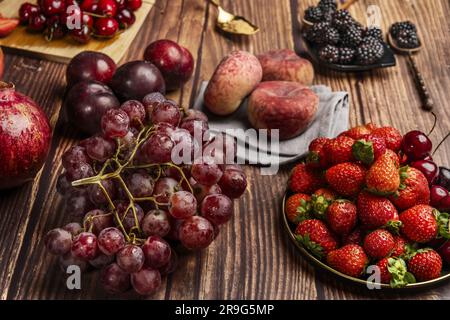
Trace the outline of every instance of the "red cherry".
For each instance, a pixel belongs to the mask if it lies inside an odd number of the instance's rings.
[[[447,190],[444,188],[438,185],[434,185],[431,187],[430,194],[430,203],[432,207],[438,208],[441,201],[443,199],[449,194]]]
[[[98,6],[97,2],[99,2],[96,0],[85,0],[81,3],[80,8],[84,11],[92,13],[96,13],[97,11]]]
[[[61,14],[65,11],[66,7],[65,1],[63,0],[40,0],[39,2],[42,12],[47,16],[51,16],[57,14]]]
[[[27,28],[29,31],[38,32],[43,31],[46,26],[46,17],[42,14],[38,12],[36,13],[32,13],[29,19],[29,22]]]
[[[120,26],[120,28],[126,29],[127,28],[134,24],[136,18],[133,12],[130,10],[126,8],[122,8],[124,9],[119,9],[117,14],[116,17],[115,17],[118,22]]]
[[[115,0],[116,4],[118,9],[122,9],[125,8],[126,2],[125,0]]]
[[[142,5],[142,0],[126,0],[126,7],[131,10],[133,11],[137,11]]]
[[[101,15],[105,15],[109,17],[115,16],[117,11],[117,5],[115,1],[113,0],[100,0],[98,3],[97,9],[97,13]]]
[[[96,35],[104,37],[113,37],[117,32],[119,28],[119,24],[118,23],[114,18],[108,18],[110,17],[106,18],[98,18],[95,23],[95,25]]]
[[[415,130],[407,133],[403,136],[402,145],[402,150],[407,156],[413,160],[419,160],[424,158],[429,155],[432,150],[432,143],[425,133]]]
[[[19,15],[20,23],[25,25],[28,24],[29,20],[29,19],[33,13],[38,13],[40,10],[39,6],[38,6],[27,2],[22,4],[19,10]]]
[[[433,184],[437,177],[439,173],[439,169],[437,165],[434,162],[426,160],[420,160],[416,161],[413,161],[410,165],[423,173],[430,185]]]
[[[450,211],[450,195],[448,195],[440,201],[438,209],[441,211],[447,212]]]
[[[92,32],[90,27],[86,25],[84,25],[79,29],[70,30],[69,34],[72,39],[77,42],[83,44],[85,44],[89,42],[91,38],[91,34]]]

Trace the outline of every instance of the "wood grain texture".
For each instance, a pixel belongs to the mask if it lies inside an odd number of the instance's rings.
[[[450,287],[446,285],[422,292],[397,294],[387,291],[371,291],[342,282],[321,270],[317,270],[298,254],[283,231],[280,219],[280,204],[290,167],[282,168],[278,176],[261,176],[257,167],[246,167],[249,187],[244,197],[235,203],[235,215],[232,221],[223,227],[217,240],[206,250],[181,256],[178,271],[163,280],[163,287],[152,299],[400,299],[450,299]],[[60,161],[61,154],[80,138],[73,129],[65,124],[60,113],[61,99],[64,83],[64,65],[7,54],[5,79],[14,82],[20,91],[33,97],[45,110],[55,128],[52,149],[41,175],[31,183],[15,190],[0,194],[0,299],[116,299],[139,298],[132,294],[121,296],[108,296],[98,285],[98,274],[94,272],[83,276],[82,290],[66,290],[64,275],[57,266],[56,259],[45,252],[42,242],[43,235],[50,229],[71,221],[63,209],[61,198],[55,194],[56,177],[62,172]],[[298,17],[308,5],[315,4],[314,0],[223,0],[222,5],[228,10],[247,17],[261,28],[261,32],[252,37],[228,36],[215,29],[216,9],[204,0],[157,0],[136,38],[122,60],[124,62],[141,58],[146,45],[155,39],[166,38],[178,41],[192,52],[196,61],[195,74],[182,90],[170,93],[170,97],[186,107],[193,102],[201,81],[209,79],[220,59],[233,49],[242,49],[257,53],[272,49],[288,47],[301,51]],[[350,122],[354,124],[371,121],[381,125],[394,125],[404,132],[418,128],[425,131],[432,126],[432,116],[420,109],[420,99],[416,91],[405,57],[397,56],[397,67],[358,74],[342,74],[318,68],[315,83],[327,84],[335,90],[347,90],[350,95],[351,107]],[[409,19],[417,23],[426,42],[423,51],[414,56],[434,99],[439,122],[431,138],[435,145],[450,129],[450,115],[447,109],[447,102],[450,98],[449,37],[449,23],[446,18],[450,12],[449,2],[445,0],[424,1],[420,0],[359,0],[349,11],[363,23],[368,4],[380,5],[382,13],[382,26],[385,31],[392,22]],[[446,142],[434,157],[438,163],[450,164],[450,142]]]
[[[67,36],[62,39],[59,39],[48,42],[42,34],[34,34],[26,31],[26,27],[20,26],[8,37],[0,39],[0,45],[14,53],[27,54],[37,58],[48,59],[54,61],[67,63],[72,58],[79,53],[86,50],[99,51],[109,55],[115,62],[119,61],[127,50],[146,19],[146,17],[153,6],[155,0],[145,0],[139,10],[135,12],[136,20],[132,26],[112,39],[104,39],[92,38],[90,42],[85,45],[81,45],[73,41]],[[24,0],[17,1],[6,1],[2,3],[0,7],[4,16],[9,17],[17,17],[20,6],[24,3],[30,1]]]

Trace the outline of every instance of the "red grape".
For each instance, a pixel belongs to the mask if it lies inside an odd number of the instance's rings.
[[[205,163],[193,163],[191,170],[192,177],[199,183],[207,186],[211,186],[217,183],[221,178],[223,173],[220,167],[216,164],[210,163],[211,164]]]
[[[145,242],[142,246],[142,249],[144,253],[146,266],[156,268],[160,268],[166,264],[170,261],[171,249],[170,245],[164,240],[160,237],[156,236],[149,236]]]
[[[66,176],[68,180],[72,182],[78,180],[90,177],[94,175],[94,173],[93,169],[89,164],[80,162],[82,163],[80,163],[74,164],[74,165],[68,168],[66,168]]]
[[[186,248],[191,249],[204,249],[210,245],[214,238],[214,228],[210,221],[202,217],[198,216],[192,216],[184,221],[180,227],[179,232],[179,237],[181,242]]]
[[[194,194],[196,198],[198,203],[201,203],[204,198],[208,195],[216,194],[220,194],[222,193],[221,189],[219,185],[215,184],[211,186],[207,186],[197,183],[193,185]]]
[[[155,269],[144,267],[139,271],[131,275],[131,282],[134,289],[138,294],[143,295],[150,295],[154,293],[158,290],[161,285],[161,275],[159,271]]]
[[[62,174],[57,178],[56,188],[59,194],[64,195],[66,195],[72,188],[71,182],[68,180],[66,174]]]
[[[100,162],[104,162],[113,156],[116,149],[116,145],[115,145],[114,141],[106,139],[100,136],[95,136],[85,140],[84,143],[87,155],[92,159]]]
[[[166,123],[170,124],[177,127],[181,119],[181,113],[178,105],[167,100],[166,101],[159,103],[153,108],[152,112],[151,117],[153,124]]]
[[[121,269],[116,263],[112,263],[101,270],[100,277],[100,282],[106,291],[110,293],[121,293],[127,291],[130,287],[130,275]]]
[[[83,228],[80,223],[74,222],[72,222],[67,224],[62,228],[65,230],[69,232],[73,237],[77,235],[83,231]]]
[[[88,263],[87,261],[74,256],[72,253],[73,252],[69,252],[64,255],[59,256],[59,263],[60,267],[64,273],[66,273],[68,268],[69,267],[74,265],[79,267],[81,271],[85,271],[88,267]]]
[[[195,197],[190,192],[184,191],[178,191],[171,195],[169,202],[169,211],[172,216],[177,219],[183,219],[191,216],[195,214],[197,207],[197,202]]]
[[[132,244],[129,244],[124,247],[117,253],[116,258],[117,263],[123,271],[129,273],[133,273],[137,272],[141,269],[144,264],[145,259],[143,251],[140,247]]]
[[[202,121],[207,123],[208,122],[208,118],[206,115],[206,114],[199,110],[193,109],[189,109],[185,111],[185,115],[183,119],[183,121],[191,120],[195,120]]]
[[[147,116],[150,118],[147,120],[151,120],[151,115],[154,108],[156,106],[165,101],[166,101],[166,99],[162,93],[158,92],[153,92],[144,96],[142,102],[146,110]]]
[[[238,198],[245,192],[247,186],[247,182],[245,172],[241,171],[226,169],[223,174],[218,184],[221,187],[222,193],[233,199]]]
[[[120,230],[111,226],[110,228],[103,229],[100,233],[98,237],[98,247],[104,254],[109,255],[113,255],[125,246],[125,241],[124,236]]]
[[[63,167],[67,170],[67,169],[79,164],[80,163],[86,163],[90,164],[91,162],[85,148],[77,145],[70,148],[63,154],[62,159],[62,163]]]
[[[100,205],[106,204],[108,203],[108,199],[105,194],[103,190],[101,189],[99,185],[95,184],[88,186],[88,191],[91,202],[95,204]],[[104,187],[110,198],[110,199],[114,199],[114,198],[116,194],[116,188],[113,180],[109,179],[105,180],[103,180],[99,183]]]
[[[128,206],[128,202],[124,201],[116,203],[116,209],[119,216],[121,220],[123,226],[127,232],[134,231],[135,233],[135,228],[140,225],[140,223],[144,216],[144,213],[141,207],[137,204],[134,205],[135,211],[130,207],[127,211]],[[116,225],[118,226],[120,225],[116,220]],[[134,214],[134,213],[136,213],[136,218]],[[137,216],[137,222],[135,221]]]
[[[140,128],[145,122],[145,117],[146,115],[144,105],[140,102],[136,100],[128,100],[122,104],[120,108],[127,113],[128,117],[129,117],[131,126],[138,128]]]
[[[102,117],[101,124],[104,136],[108,138],[117,138],[124,137],[128,132],[130,123],[130,119],[125,111],[118,109],[108,109]]]
[[[232,200],[225,195],[221,194],[215,194],[213,195],[209,195],[205,197],[201,204],[201,215],[216,225],[222,224],[230,220],[233,213],[233,204]]]
[[[180,128],[187,130],[193,138],[200,143],[203,141],[208,140],[209,136],[207,133],[208,129],[209,131],[209,126],[207,122],[199,120],[192,119],[190,120],[183,119],[183,120],[180,125]]]
[[[171,156],[172,150],[174,146],[174,142],[170,138],[170,137],[164,134],[160,133],[154,133],[143,145],[143,151],[145,155],[148,162],[151,163],[163,163],[171,161]]]
[[[148,197],[152,195],[155,183],[153,178],[145,171],[139,171],[130,174],[127,178],[127,185],[129,190],[134,197],[140,198],[144,197]]]
[[[172,178],[164,177],[162,178],[161,178],[156,182],[155,187],[153,193],[154,196],[156,201],[163,204],[168,203],[170,195],[177,191],[178,182]]]
[[[84,225],[87,230],[91,230],[94,234],[98,235],[102,230],[113,226],[113,217],[111,214],[107,214],[102,210],[98,209],[94,209],[94,210],[89,211],[85,216],[83,220]]]
[[[88,232],[83,232],[78,235],[74,237],[72,244],[71,252],[74,257],[86,260],[91,260],[95,258],[98,254],[97,238],[94,233]]]
[[[170,228],[170,223],[167,212],[162,210],[155,209],[148,212],[147,213],[141,222],[141,228],[143,232],[147,237],[153,235],[157,236],[162,237],[166,236],[169,232],[171,227]]]
[[[166,275],[171,273],[174,272],[177,266],[178,262],[178,257],[175,251],[173,249],[171,252],[171,257],[169,262],[165,265],[158,269],[160,270],[161,275]]]
[[[72,188],[69,193],[66,197],[65,210],[69,215],[76,217],[83,217],[93,206],[89,200],[88,195],[85,189]]]
[[[48,232],[44,239],[45,245],[48,251],[53,254],[58,255],[63,255],[67,253],[71,250],[72,244],[72,234],[65,230],[60,228],[56,228]]]

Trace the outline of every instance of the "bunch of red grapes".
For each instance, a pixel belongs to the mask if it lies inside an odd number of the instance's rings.
[[[66,151],[61,160],[66,171],[58,178],[57,191],[64,196],[66,204],[65,211],[78,221],[50,231],[45,238],[46,247],[52,253],[59,256],[61,266],[65,270],[70,265],[77,265],[84,271],[89,265],[101,269],[100,282],[109,293],[126,292],[131,286],[138,294],[147,295],[154,293],[160,286],[162,276],[175,270],[177,257],[175,248],[202,249],[208,247],[217,236],[220,226],[231,219],[233,212],[233,199],[240,197],[246,189],[247,183],[245,174],[238,164],[223,164],[225,159],[236,155],[235,141],[227,138],[223,135],[209,136],[207,116],[198,110],[183,111],[174,101],[168,100],[159,92],[147,94],[142,101],[130,100],[123,103],[120,108],[107,110],[101,120],[102,133],[89,137]],[[172,161],[174,148],[180,145],[192,160],[176,164]]]
[[[67,34],[76,42],[84,44],[89,42],[92,36],[103,38],[111,38],[117,35],[121,29],[125,29],[131,26],[135,22],[136,18],[134,12],[140,8],[142,4],[142,0],[38,0],[36,4],[26,2],[22,4],[19,10],[19,17],[21,24],[26,25],[29,32],[44,33],[47,40],[59,39],[64,37]],[[74,26],[75,21],[80,22]]]

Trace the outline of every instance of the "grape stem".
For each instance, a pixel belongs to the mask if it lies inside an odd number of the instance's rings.
[[[128,157],[121,162],[120,157],[123,146],[120,139],[117,139],[117,149],[113,157],[105,161],[97,175],[71,182],[73,187],[92,185],[96,184],[102,191],[108,203],[111,212],[105,215],[113,214],[116,222],[123,233],[127,242],[134,244],[141,244],[146,240],[138,236],[143,236],[136,210],[135,202],[143,202],[148,201],[153,202],[156,208],[169,205],[165,203],[158,202],[154,196],[144,197],[134,197],[122,177],[123,170],[138,169],[143,169],[158,168],[156,181],[161,177],[163,170],[168,167],[175,168],[180,174],[182,179],[177,183],[181,186],[184,180],[192,194],[193,189],[182,168],[172,163],[162,163],[134,164],[133,161],[136,155],[137,151],[148,138],[156,132],[155,126],[151,126],[145,126],[139,133],[137,137],[137,141]],[[102,182],[109,179],[114,179],[118,181],[123,189],[129,201],[128,207],[121,218],[119,213],[110,196]],[[128,232],[122,223],[131,209],[135,224]],[[87,223],[90,223],[90,231],[93,227],[92,219],[97,216],[88,217],[84,225],[86,230]],[[111,163],[115,163],[116,169],[112,168]]]

